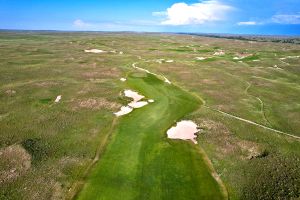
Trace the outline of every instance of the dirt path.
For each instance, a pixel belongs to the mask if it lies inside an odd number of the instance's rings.
[[[265,126],[249,120],[241,118],[237,116],[221,111],[204,105],[204,107],[214,111],[218,112],[222,114],[230,117],[247,123],[263,128],[277,133],[282,134],[295,139],[298,140],[300,140],[300,137],[295,135],[294,135],[281,131]]]
[[[264,110],[266,109],[264,108],[265,106],[263,101],[258,97],[253,95],[248,92],[250,88],[253,85],[247,81],[246,82],[248,85],[246,89],[245,90],[245,94],[254,98],[258,100],[260,104],[260,111],[264,120],[268,123],[268,125],[272,127],[272,124],[271,123],[267,118]]]

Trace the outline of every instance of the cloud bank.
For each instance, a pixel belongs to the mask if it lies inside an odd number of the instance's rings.
[[[167,18],[160,23],[163,25],[187,25],[204,24],[210,22],[221,21],[225,20],[228,13],[234,9],[232,6],[224,4],[219,1],[215,0],[209,0],[196,3],[189,5],[185,3],[175,3],[169,8],[165,11],[161,12],[153,12],[152,14],[155,16],[162,16],[163,14]]]
[[[89,27],[92,25],[88,23],[87,23],[80,19],[78,19],[73,22],[73,26],[79,28],[84,28]]]
[[[254,21],[247,21],[243,22],[239,22],[236,24],[242,26],[245,25],[247,26],[252,25],[257,25],[258,23]]]
[[[296,14],[282,14],[274,15],[272,18],[272,22],[282,24],[300,24],[300,13]]]

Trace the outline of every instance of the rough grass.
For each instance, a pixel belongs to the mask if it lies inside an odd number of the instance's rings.
[[[13,145],[21,145],[27,143],[27,153],[33,156],[30,167],[10,182],[0,182],[0,199],[60,199],[66,196],[73,183],[82,180],[83,173],[93,158],[99,143],[103,142],[107,134],[107,130],[114,118],[113,112],[117,110],[117,106],[125,103],[126,99],[120,98],[119,92],[126,89],[124,83],[119,81],[131,68],[131,63],[140,62],[140,66],[157,73],[162,73],[174,83],[205,100],[207,106],[227,112],[249,120],[299,136],[300,122],[299,90],[300,78],[299,58],[289,58],[281,62],[280,58],[300,55],[299,45],[264,42],[251,43],[244,41],[170,34],[91,33],[0,32],[0,113],[0,148],[5,149]],[[198,139],[199,145],[205,150],[229,191],[229,199],[244,199],[250,194],[249,198],[258,199],[262,197],[268,199],[298,197],[300,192],[293,189],[299,174],[294,163],[299,166],[299,142],[281,135],[229,118],[206,108],[202,108],[187,117],[196,121],[205,129]],[[188,142],[172,141],[167,144],[185,151],[179,157],[188,153],[194,157],[194,150]],[[278,167],[273,177],[268,179],[268,175],[263,175],[263,180],[259,175],[272,171],[272,165],[267,165],[263,159],[270,163],[280,164],[285,163],[293,173],[285,173],[285,167]],[[87,54],[82,51],[89,48],[123,51],[123,55],[111,53],[105,54]],[[245,60],[241,63],[231,59],[237,54],[245,51],[258,57]],[[145,164],[145,168],[155,174],[160,166],[148,164],[147,155],[139,157]],[[213,56],[215,49],[221,49],[226,52],[226,56]],[[174,60],[174,63],[159,63],[152,61],[161,58]],[[267,184],[272,187],[265,190],[253,186],[253,182],[258,182],[257,186]],[[259,154],[248,160],[249,149],[253,149]],[[212,57],[216,58],[205,61],[195,61],[195,57]],[[276,180],[282,180],[281,173],[286,175],[286,183],[277,185]],[[61,103],[55,104],[54,100],[58,95],[62,95]],[[134,115],[149,109],[150,106],[135,111]],[[129,87],[145,92],[135,84]],[[162,153],[163,158],[170,156],[168,151]],[[149,184],[161,179],[150,178]],[[164,162],[168,163],[177,162],[168,158]],[[267,171],[263,172],[261,167],[252,166],[266,166]],[[264,110],[257,98],[261,99],[264,104]],[[171,101],[167,105],[172,106],[177,102]],[[142,168],[138,165],[138,171],[140,176]],[[159,141],[166,142],[163,135]],[[260,62],[252,62],[259,57]],[[1,164],[0,169],[4,169],[5,164]],[[147,152],[150,147],[143,146]],[[247,89],[249,82],[252,86]],[[151,141],[156,138],[147,138]]]

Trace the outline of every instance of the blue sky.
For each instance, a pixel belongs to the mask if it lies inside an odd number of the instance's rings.
[[[0,29],[54,30],[103,31],[138,31],[161,32],[184,32],[217,33],[255,34],[296,35],[300,35],[300,0],[201,0],[149,0],[145,1],[141,0],[116,0],[112,1],[94,0],[0,0]]]

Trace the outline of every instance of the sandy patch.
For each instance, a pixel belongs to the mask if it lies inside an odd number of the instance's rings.
[[[144,101],[141,101],[137,102],[132,102],[127,105],[133,108],[140,108],[148,104],[148,102]]]
[[[153,99],[149,99],[148,101],[149,103],[153,103],[155,101]]]
[[[120,50],[119,54],[122,55],[125,53],[121,51]]]
[[[207,58],[203,57],[196,57],[196,60],[205,60]]]
[[[165,82],[169,84],[171,84],[171,83],[164,75],[163,77]]]
[[[132,101],[126,106],[121,107],[121,110],[113,114],[117,115],[115,116],[120,116],[125,115],[133,111],[134,108],[140,108],[148,104],[148,102],[146,101],[141,101],[144,97],[143,95],[137,94],[139,93],[131,90],[125,90],[124,93],[125,96],[133,99],[133,101]]]
[[[219,50],[213,53],[215,54],[212,55],[220,56],[225,55],[225,51],[223,50]]]
[[[16,95],[16,91],[14,90],[8,89],[10,90],[6,90],[5,93],[6,94],[10,96],[14,95],[15,93]]]
[[[276,65],[274,65],[273,68],[280,70],[284,70]],[[271,68],[272,68],[273,67],[271,67]]]
[[[166,63],[173,63],[175,61],[173,60],[167,60]]]
[[[137,92],[130,90],[125,90],[124,92],[125,96],[133,99],[133,102],[137,102],[142,99],[145,97],[143,95],[139,95],[138,92]]]
[[[56,103],[57,103],[61,100],[62,96],[63,95],[60,95],[56,97],[55,102]]]
[[[102,50],[96,49],[91,49],[89,50],[84,50],[84,52],[89,53],[93,53],[100,54],[98,53],[103,53],[107,52]]]
[[[20,145],[13,145],[0,149],[0,167],[1,165],[0,174],[0,183],[11,181],[24,174],[26,171],[30,169],[31,165],[31,157],[29,153]]]
[[[196,137],[197,139],[197,135],[194,135],[199,132],[198,126],[192,121],[182,120],[184,121],[177,122],[176,126],[171,128],[167,131],[168,138],[173,139],[190,140],[197,144]]]
[[[128,79],[125,78],[120,78],[120,81],[124,82]]]
[[[245,53],[237,53],[235,57],[232,58],[235,60],[240,60],[248,57],[253,56],[253,54]]]
[[[133,111],[133,108],[132,108],[128,106],[122,106],[120,110],[121,111],[119,111],[113,114],[117,115],[115,116],[120,116],[125,115]]]
[[[288,56],[285,58],[300,58],[300,56]]]
[[[166,59],[157,59],[156,62],[160,64],[162,64],[162,62]]]

